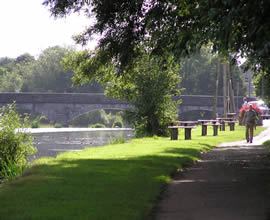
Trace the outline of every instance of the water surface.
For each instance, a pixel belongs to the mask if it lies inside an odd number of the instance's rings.
[[[31,160],[36,159],[40,157],[46,157],[44,156],[54,157],[61,152],[74,151],[78,151],[83,149],[86,147],[91,147],[102,146],[109,143],[111,141],[123,137],[127,140],[131,139],[134,135],[134,131],[129,128],[40,128],[36,129],[29,129],[29,130],[34,138],[34,146],[39,150]]]

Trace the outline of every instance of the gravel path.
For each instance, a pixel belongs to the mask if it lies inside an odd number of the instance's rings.
[[[163,198],[158,205],[156,214],[154,219],[159,220],[270,220],[270,166],[269,151],[261,146],[263,142],[270,139],[270,127],[267,122],[268,128],[253,140],[253,144],[248,144],[244,141],[229,143],[225,143],[218,146],[213,150],[202,155],[201,160],[197,162],[194,166],[181,173],[177,174],[164,193]]]

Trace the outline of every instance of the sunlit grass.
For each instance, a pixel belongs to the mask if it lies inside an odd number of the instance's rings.
[[[237,126],[235,131],[219,132],[217,137],[212,136],[212,128],[208,128],[208,136],[201,137],[201,126],[192,131],[192,140],[184,140],[184,131],[180,129],[178,141],[172,141],[168,138],[162,138],[158,137],[150,138],[134,139],[124,144],[116,144],[93,148],[87,148],[83,151],[62,153],[56,158],[42,158],[36,161],[31,168],[26,171],[24,176],[0,186],[0,220],[19,219],[92,219],[125,220],[146,219],[155,205],[164,186],[171,181],[171,175],[177,170],[189,165],[200,157],[200,152],[210,150],[219,143],[244,139],[245,128]],[[264,129],[258,126],[256,133]]]
[[[41,122],[40,127],[41,128],[54,128],[54,125],[48,124],[42,124]]]

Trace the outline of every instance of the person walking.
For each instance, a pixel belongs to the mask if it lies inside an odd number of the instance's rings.
[[[250,103],[249,108],[245,113],[243,120],[243,121],[246,126],[246,137],[247,143],[252,143],[253,141],[253,134],[254,128],[256,125],[257,120],[258,120],[256,112],[254,111],[251,104]]]

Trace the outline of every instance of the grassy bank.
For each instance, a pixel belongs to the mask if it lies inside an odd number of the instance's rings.
[[[207,129],[209,134],[206,138],[201,136],[201,128],[199,127],[192,132],[192,140],[187,141],[183,140],[183,129],[180,132],[178,141],[172,141],[168,138],[150,138],[134,139],[128,143],[95,148],[88,148],[79,152],[64,153],[55,158],[43,158],[36,161],[31,168],[26,171],[24,176],[10,182],[0,185],[0,220],[31,219],[63,219],[120,220],[147,219],[159,197],[160,193],[165,185],[171,180],[171,174],[198,159],[201,151],[208,151],[219,143],[244,139],[244,127],[237,127],[235,132],[220,132],[217,137],[212,136],[212,128]],[[256,133],[262,130],[259,126]]]

